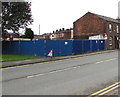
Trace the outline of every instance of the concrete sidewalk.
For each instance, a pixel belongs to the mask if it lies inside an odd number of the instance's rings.
[[[62,56],[50,58],[49,57],[36,59],[32,59],[19,61],[12,61],[6,62],[2,62],[2,66],[0,66],[0,68],[3,68],[16,66],[25,65],[39,63],[51,61],[60,60],[68,59],[72,58],[81,57],[93,55],[99,54],[113,52],[117,50],[105,50],[107,51],[102,51],[89,53],[85,54],[74,55],[66,56]]]

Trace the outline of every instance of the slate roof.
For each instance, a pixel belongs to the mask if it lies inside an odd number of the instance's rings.
[[[107,21],[118,23],[120,23],[120,21],[117,20],[109,17],[96,14],[92,13],[93,14]]]
[[[117,23],[120,23],[120,21],[119,21],[116,19],[111,18],[106,16],[99,15],[94,13],[89,12],[84,15],[85,16],[87,14],[91,14],[95,15],[104,20]],[[79,19],[75,21],[75,22],[79,20],[80,18]]]

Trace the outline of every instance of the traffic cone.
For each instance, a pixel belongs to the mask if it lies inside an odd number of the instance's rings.
[[[54,50],[50,50],[50,51],[47,56],[49,57],[53,57],[53,53],[52,55],[53,51]]]

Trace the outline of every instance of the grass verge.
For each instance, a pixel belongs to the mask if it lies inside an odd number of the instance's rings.
[[[7,61],[17,61],[30,59],[41,58],[43,57],[29,55],[20,55],[8,54],[4,54],[0,57],[0,61],[4,62]]]

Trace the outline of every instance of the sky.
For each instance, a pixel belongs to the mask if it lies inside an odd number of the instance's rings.
[[[45,33],[51,33],[56,30],[62,28],[68,29],[73,27],[73,22],[75,21],[84,15],[85,13],[90,12],[105,16],[109,17],[114,18],[116,19],[118,16],[118,4],[119,0],[30,0],[32,3],[31,8],[34,21],[32,25],[28,26],[33,30],[35,34],[39,35],[39,24],[40,26],[40,35],[44,34]]]

